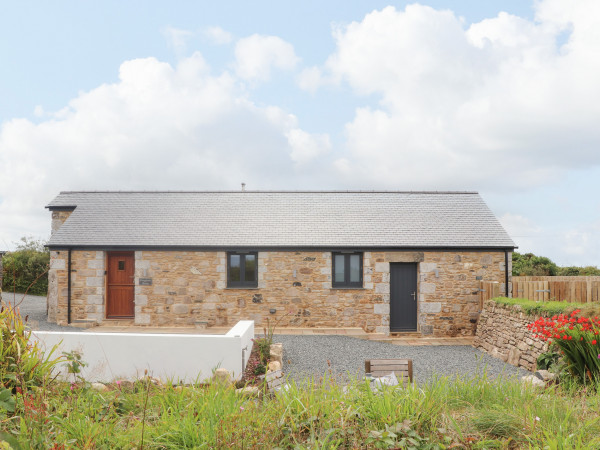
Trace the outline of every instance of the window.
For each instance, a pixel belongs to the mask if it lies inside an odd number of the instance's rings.
[[[362,265],[362,253],[332,253],[333,275],[332,287],[362,288],[362,274],[363,270]]]
[[[228,253],[227,266],[228,273],[227,280],[227,287],[258,287],[257,278],[258,269],[257,264],[257,252],[251,252],[243,253],[239,252]]]

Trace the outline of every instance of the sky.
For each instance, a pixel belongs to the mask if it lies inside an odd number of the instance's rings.
[[[397,2],[345,0],[289,2],[110,1],[76,1],[5,2],[0,20],[0,249],[11,250],[22,235],[48,239],[51,215],[43,207],[62,190],[237,190],[244,181],[248,189],[315,190],[454,190],[479,192],[522,251],[548,256],[560,265],[600,265],[600,18],[600,3],[596,0],[518,0]]]

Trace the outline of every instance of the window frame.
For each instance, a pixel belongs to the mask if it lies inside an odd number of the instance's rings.
[[[227,288],[258,288],[258,252],[254,251],[233,251],[231,252],[227,252]],[[245,281],[246,257],[248,255],[253,255],[255,259],[255,273],[254,280],[250,281]],[[240,281],[235,281],[231,279],[231,256],[240,256]]]
[[[363,288],[363,282],[364,278],[363,269],[363,252],[332,252],[332,288]],[[360,279],[358,282],[350,282],[350,260],[351,255],[358,255],[360,263],[359,269]],[[336,256],[339,255],[344,256],[344,282],[335,282],[336,266]]]

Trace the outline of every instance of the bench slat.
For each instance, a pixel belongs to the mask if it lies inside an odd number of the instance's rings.
[[[392,373],[392,372],[399,378],[401,377],[406,378],[410,378],[410,375],[408,371],[401,372],[397,371],[374,371],[376,372],[371,372],[372,377],[380,377],[388,375]]]
[[[413,360],[405,359],[372,359],[368,361],[370,361],[372,365],[379,364],[408,364]]]
[[[393,366],[390,366],[386,367],[371,367],[370,373],[379,372],[385,372],[389,373],[394,372],[404,372],[408,373],[410,370],[410,368],[405,366],[403,367]]]
[[[374,367],[380,367],[384,368],[393,367],[409,367],[410,364],[402,362],[396,363],[383,364],[375,363],[371,362],[370,366],[373,368]]]

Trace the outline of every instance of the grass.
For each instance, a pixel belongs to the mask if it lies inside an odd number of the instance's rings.
[[[599,394],[597,389],[566,383],[540,391],[523,385],[517,380],[500,379],[493,381],[482,375],[452,379],[440,377],[426,384],[386,389],[382,392],[372,392],[364,382],[356,380],[345,387],[329,379],[319,382],[290,383],[288,390],[263,399],[250,399],[239,396],[234,389],[215,384],[180,387],[167,386],[159,387],[140,381],[127,389],[97,392],[83,382],[76,386],[59,382],[16,395],[16,410],[14,414],[0,409],[0,439],[16,440],[24,448],[141,448],[143,431],[143,447],[151,449],[202,448],[409,448],[576,448],[600,448]]]
[[[493,299],[496,303],[510,306],[515,305],[519,305],[528,314],[534,316],[551,316],[561,314],[568,314],[577,309],[582,310],[581,315],[590,316],[600,315],[600,305],[597,303],[572,303],[552,301],[542,302],[537,302],[533,300],[517,298],[498,297]]]

